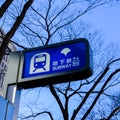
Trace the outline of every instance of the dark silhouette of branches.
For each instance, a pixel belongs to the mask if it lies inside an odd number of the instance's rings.
[[[88,109],[84,115],[81,119],[81,120],[85,120],[86,118],[90,113],[93,108],[97,102],[97,101],[102,94],[103,94],[104,90],[107,85],[116,74],[120,72],[120,69],[117,69],[110,74],[102,86],[99,92],[98,90],[97,92],[93,90],[97,87],[100,82],[106,75],[110,69],[110,65],[112,65],[114,63],[119,61],[120,60],[119,58],[115,60],[113,60],[109,63],[107,65],[103,72],[101,74],[90,89],[90,90],[85,93],[86,95],[85,94],[84,98],[78,106],[74,111],[72,115],[71,120],[75,120],[76,117],[78,113],[81,109],[82,107],[85,103],[89,97],[92,93],[96,93],[97,95],[94,99],[94,101],[93,101]],[[68,110],[69,100],[71,96],[76,94],[77,93],[81,93],[77,91],[80,90],[81,86],[81,85],[75,90],[74,90],[72,94],[67,95],[67,93],[71,90],[70,85],[70,83],[68,83],[68,85],[66,89],[65,88],[65,92],[61,92],[64,90],[57,88],[57,91],[56,90],[55,91],[56,87],[53,87],[53,85],[50,85],[50,90],[52,94],[55,98],[60,107],[61,110],[64,118],[64,120],[68,120],[69,116],[68,118],[69,114],[68,116]],[[64,94],[65,100],[65,106],[63,106],[62,102],[61,102],[59,97],[57,93],[58,92],[60,92],[63,96]],[[113,111],[108,118],[112,116],[115,111]]]
[[[4,39],[0,48],[0,62],[2,58],[2,56],[3,56],[5,52],[7,47],[10,40],[14,35],[16,31],[20,25],[23,20],[28,9],[31,5],[33,2],[33,0],[28,0],[30,1],[26,2],[26,4],[25,4],[21,13],[16,19],[15,23],[14,23],[9,32],[5,35]]]
[[[29,118],[34,118],[43,114],[48,114],[48,116],[49,116],[51,120],[54,120],[51,113],[47,111],[43,111],[43,112],[36,113],[32,113],[34,114],[26,117],[19,117],[24,120],[25,118],[25,120]]]
[[[89,97],[89,96],[93,91],[95,88],[99,83],[108,71],[109,69],[108,65],[103,72],[96,81],[91,88],[86,94],[84,98],[77,108],[78,109],[74,110],[74,112],[72,116],[71,120],[74,120],[76,116],[86,101]]]
[[[31,8],[32,12],[31,12],[30,16],[32,16],[36,15],[38,17],[33,17],[32,20],[33,18],[36,22],[29,20],[29,15],[28,18],[29,22],[24,22],[21,24],[25,27],[22,28],[27,28],[30,33],[25,31],[26,30],[21,31],[23,32],[27,35],[32,36],[34,35],[36,37],[42,42],[42,45],[48,45],[50,40],[62,29],[66,27],[74,22],[79,19],[79,18],[95,8],[103,5],[107,3],[107,2],[103,0],[104,1],[97,0],[89,2],[88,2],[89,4],[85,7],[87,8],[83,9],[79,8],[74,14],[70,13],[66,13],[66,11],[69,11],[70,7],[71,7],[76,3],[71,0],[67,0],[65,4],[53,14],[51,11],[54,9],[52,3],[55,0],[49,0],[48,3],[48,5],[45,10],[44,15],[40,12],[42,11],[38,9],[34,6],[31,6]],[[28,24],[31,24],[37,28],[44,30],[43,31],[39,34],[38,35],[38,31],[35,30],[37,29],[32,29],[30,25]],[[61,17],[65,14],[68,14],[68,16]],[[42,35],[42,32],[44,31],[45,35]],[[80,3],[78,2],[77,4],[79,5]],[[12,12],[11,14],[13,14]]]
[[[54,85],[49,85],[50,90],[52,94],[55,98],[57,102],[58,103],[60,108],[63,115],[63,118],[66,119],[68,118],[68,113],[65,112],[67,111],[65,111],[61,101],[56,92],[54,87],[52,86]]]
[[[6,0],[2,5],[0,8],[0,18],[3,16],[6,11],[13,1],[14,0]]]
[[[102,93],[103,93],[104,89],[108,83],[112,78],[112,77],[118,73],[119,71],[120,73],[120,69],[118,69],[113,72],[111,74],[105,82],[100,90],[98,94],[94,100],[89,108],[82,118],[81,120],[85,120],[88,115],[91,111],[94,106]]]
[[[27,49],[27,48],[21,45],[16,42],[15,42],[12,40],[9,41],[13,43],[14,43],[14,44],[23,49]]]
[[[113,110],[107,118],[106,120],[111,120],[112,117],[118,112],[120,112],[120,106],[119,106]]]

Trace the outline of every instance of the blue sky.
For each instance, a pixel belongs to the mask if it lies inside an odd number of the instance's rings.
[[[120,42],[120,12],[119,14],[120,9],[120,5],[116,6],[118,5],[115,6],[111,6],[113,7],[108,6],[100,7],[95,10],[91,11],[93,12],[88,13],[86,18],[84,18],[85,20],[86,21],[91,24],[92,24],[92,27],[96,28],[94,29],[102,30],[102,31],[104,34],[106,40],[118,45],[118,42],[120,46],[119,40]]]

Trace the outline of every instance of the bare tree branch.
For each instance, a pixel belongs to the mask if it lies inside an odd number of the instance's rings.
[[[88,98],[91,93],[98,84],[108,71],[109,69],[109,67],[107,66],[101,75],[98,79],[97,81],[96,79],[96,81],[91,88],[87,93],[82,101],[79,105],[76,110],[75,109],[71,118],[71,120],[74,120],[79,111],[82,107]]]
[[[89,96],[93,91],[98,84],[106,74],[110,68],[109,67],[112,63],[116,63],[115,62],[120,60],[120,59],[116,59],[116,60],[111,61],[106,67],[102,73],[96,81],[91,88],[86,94],[84,98],[77,108],[78,109],[74,110],[74,112],[71,118],[71,120],[74,120],[77,114],[84,104],[88,98]],[[105,86],[103,86],[103,88],[104,89],[107,84],[109,81],[113,76],[115,74],[120,71],[119,70],[118,68],[117,70],[110,75],[108,79],[104,84]],[[102,94],[100,93],[104,91],[102,90],[101,92],[98,93],[98,98],[96,97],[97,100],[99,98],[99,94],[100,95]],[[91,112],[89,111],[85,113],[88,115],[88,112]],[[94,105],[96,102],[93,102]],[[91,108],[89,109],[92,109],[92,105]],[[83,119],[84,120],[84,116]]]
[[[4,54],[10,40],[14,35],[16,31],[20,25],[23,20],[28,9],[31,5],[33,2],[33,0],[28,0],[30,1],[26,2],[26,4],[25,4],[21,13],[20,16],[18,16],[13,26],[10,30],[5,36],[1,47],[0,48],[0,60],[1,62],[2,57]]]
[[[111,118],[116,114],[114,113],[120,112],[120,106],[116,108],[110,113],[110,114],[107,118],[106,120],[111,120]]]
[[[98,0],[94,1],[85,9],[85,10],[81,12],[80,10],[78,13],[78,15],[77,15],[70,20],[65,23],[64,22],[61,26],[57,27],[56,28],[51,34],[51,36],[55,34],[58,30],[72,23],[77,20],[77,19],[91,10],[92,10],[97,7],[105,4],[105,2],[101,2]],[[68,5],[70,4],[70,0],[69,1],[65,8],[62,9],[64,10],[60,10],[63,12]],[[59,14],[58,13],[58,15],[59,15]]]
[[[62,113],[63,113],[64,120],[68,120],[66,119],[67,117],[65,116],[69,113],[66,113],[63,106],[61,101],[60,100],[60,99],[57,94],[54,87],[52,86],[54,85],[49,85],[50,90],[52,94],[55,98],[57,102],[58,103]]]
[[[47,111],[42,111],[44,112],[35,113],[32,115],[30,115],[26,117],[18,117],[24,120],[25,118],[25,120],[29,118],[34,118],[40,115],[44,114],[48,114],[51,120],[54,120],[52,114],[51,113]]]
[[[21,48],[26,49],[27,49],[27,48],[11,40],[9,41],[13,43],[16,45]]]
[[[50,22],[49,25],[51,25],[58,16],[62,13],[63,13],[66,8],[70,5],[71,0],[68,0],[67,4],[65,5],[63,9],[58,12]]]
[[[6,11],[13,1],[14,0],[6,0],[2,5],[0,8],[0,18],[4,15],[5,11]]]
[[[108,83],[112,78],[112,77],[118,73],[119,71],[120,73],[120,69],[118,69],[113,72],[111,74],[105,82],[100,90],[98,94],[94,100],[89,108],[82,118],[81,120],[85,120],[88,115],[96,103],[98,99],[103,92],[104,89]]]

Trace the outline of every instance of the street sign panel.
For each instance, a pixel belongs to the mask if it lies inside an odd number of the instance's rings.
[[[3,120],[4,118],[9,119],[16,119],[17,117],[18,107],[14,107],[19,104],[20,91],[21,87],[24,88],[30,88],[42,86],[47,85],[60,83],[77,80],[89,78],[92,74],[92,56],[89,45],[88,41],[85,39],[81,38],[81,39],[72,40],[67,42],[63,42],[58,44],[50,45],[43,47],[36,48],[27,50],[20,52],[11,53],[10,56],[6,78],[6,82],[3,90],[0,94],[2,97],[0,96],[0,104],[4,107],[3,112],[0,112],[0,118]],[[7,100],[7,101],[2,98],[3,97],[8,99]],[[0,111],[2,110],[1,108]]]
[[[73,40],[68,42],[64,42],[59,44],[49,45],[45,47],[37,48],[24,51],[22,58],[21,70],[18,83],[19,82],[24,84],[24,82],[31,81],[33,85],[33,80],[38,80],[37,83],[38,85],[39,83],[45,85],[50,83],[54,83],[65,82],[67,78],[68,79],[67,82],[72,76],[73,80],[75,79],[83,79],[89,77],[92,73],[90,57],[90,53],[89,44],[87,40],[85,39],[76,39],[78,40]],[[64,80],[60,79],[62,78],[66,79]]]

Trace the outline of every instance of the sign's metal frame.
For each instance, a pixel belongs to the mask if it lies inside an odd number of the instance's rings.
[[[18,79],[18,85],[22,86],[24,88],[31,88],[31,86],[34,87],[42,86],[52,84],[67,82],[77,80],[83,79],[87,78],[92,75],[92,65],[91,67],[92,63],[91,64],[92,60],[92,55],[91,50],[89,46],[89,42],[85,39],[84,38],[80,38],[80,39],[73,40],[59,43],[51,45],[44,46],[42,47],[34,48],[23,51],[20,62],[19,74]],[[78,42],[84,42],[86,45],[86,50],[87,48],[86,53],[87,63],[85,67],[84,68],[84,69],[72,71],[62,72],[64,73],[51,74],[39,76],[24,78],[22,78],[23,67],[24,63],[24,54],[27,52],[35,51],[40,50],[42,50],[50,48],[57,47],[69,44],[77,43]],[[29,81],[29,85],[28,83]]]

